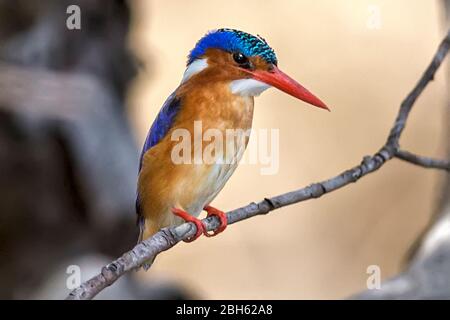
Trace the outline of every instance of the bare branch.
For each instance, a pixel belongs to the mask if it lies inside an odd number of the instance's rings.
[[[325,194],[334,191],[358,180],[362,177],[381,168],[389,160],[397,156],[404,160],[405,151],[399,151],[399,140],[412,107],[417,99],[431,80],[450,49],[450,31],[441,43],[432,61],[414,88],[402,103],[398,114],[385,145],[376,153],[372,156],[366,156],[360,164],[330,179],[287,193],[265,199],[258,203],[252,203],[246,206],[227,213],[228,223],[232,224],[257,215],[266,214],[276,209],[299,202],[320,197]],[[179,226],[163,229],[150,238],[137,245],[131,250],[110,264],[102,268],[101,273],[81,285],[70,293],[67,299],[91,299],[108,286],[114,283],[117,279],[130,270],[138,268],[144,263],[153,259],[160,253],[171,248],[180,241],[194,235],[196,226],[191,223],[185,223]],[[425,165],[425,167],[438,168],[448,170],[448,167],[436,166],[438,161],[421,157],[414,156],[416,163],[410,159],[412,154],[408,154],[408,161],[423,166],[427,162],[436,165]],[[219,225],[218,217],[210,217],[203,220],[209,231],[216,229]]]
[[[443,160],[430,158],[428,157],[421,156],[402,150],[398,150],[396,154],[396,157],[407,162],[420,166],[427,168],[432,168],[445,170],[450,171],[450,161]]]
[[[446,37],[441,42],[430,64],[414,88],[402,103],[393,127],[390,132],[387,143],[397,148],[398,148],[399,140],[402,132],[405,127],[406,122],[413,105],[430,81],[434,80],[434,76],[448,52],[450,47],[450,30],[449,30]]]

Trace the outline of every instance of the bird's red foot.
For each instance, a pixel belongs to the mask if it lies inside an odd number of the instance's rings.
[[[172,208],[172,213],[177,216],[181,218],[185,221],[194,223],[196,227],[196,234],[193,236],[182,241],[187,242],[191,242],[197,239],[202,233],[204,234],[207,232],[205,226],[202,221],[196,218],[185,211],[177,208]]]
[[[216,216],[220,219],[220,224],[218,228],[211,234],[209,234],[205,227],[204,231],[204,235],[208,237],[211,237],[216,235],[222,232],[226,229],[227,225],[227,218],[226,214],[222,211],[213,207],[208,205],[203,209],[207,212],[207,216]]]

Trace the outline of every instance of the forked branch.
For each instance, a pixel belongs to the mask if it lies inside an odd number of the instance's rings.
[[[378,152],[371,156],[365,156],[360,164],[327,180],[312,184],[306,187],[270,198],[265,199],[258,203],[252,203],[246,206],[227,213],[229,225],[249,218],[258,215],[266,214],[276,209],[313,198],[317,198],[357,181],[364,176],[381,168],[385,163],[393,158],[398,158],[426,168],[442,169],[449,171],[449,161],[432,159],[416,155],[406,151],[400,150],[399,140],[404,129],[411,110],[415,102],[434,76],[448,52],[450,47],[450,30],[441,43],[430,64],[416,85],[401,104],[399,112],[386,142]],[[130,251],[108,265],[103,267],[100,273],[72,291],[67,298],[76,300],[83,299],[91,299],[104,289],[112,284],[123,275],[131,270],[138,268],[145,262],[153,259],[160,253],[171,248],[181,241],[195,234],[195,225],[191,223],[185,223],[180,226],[162,229],[150,238],[138,244]],[[210,217],[203,220],[210,231],[215,229],[220,225],[217,217]]]

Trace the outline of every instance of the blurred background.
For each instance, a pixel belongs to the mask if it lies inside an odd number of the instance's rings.
[[[134,205],[139,149],[156,114],[168,95],[177,87],[184,71],[187,53],[208,30],[225,26],[264,36],[277,53],[280,68],[318,95],[332,108],[331,113],[314,110],[273,88],[256,99],[254,129],[278,129],[280,135],[279,172],[273,175],[261,175],[261,165],[242,164],[212,205],[226,211],[328,178],[359,163],[363,156],[377,151],[384,143],[402,100],[415,84],[430,61],[448,26],[446,1],[367,0],[269,1],[155,1],[144,0],[118,1],[25,1],[0,0],[0,298],[64,298],[68,293],[69,266],[79,266],[84,280],[97,273],[102,265],[132,248],[137,238]],[[308,201],[233,225],[217,238],[202,238],[189,245],[182,243],[160,255],[150,270],[131,274],[103,292],[98,298],[309,299],[335,299],[353,296],[367,289],[368,266],[379,265],[382,280],[390,279],[408,269],[423,236],[444,213],[449,196],[448,174],[392,160],[379,171],[354,184],[317,200]],[[416,153],[443,158],[448,157],[449,126],[448,69],[446,63],[415,105],[401,142],[403,147]],[[81,31],[66,28],[67,6],[77,4],[81,10]],[[445,235],[450,237],[450,227],[445,227]]]

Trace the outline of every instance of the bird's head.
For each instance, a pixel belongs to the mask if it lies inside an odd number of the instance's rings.
[[[231,91],[235,94],[250,96],[256,96],[265,90],[273,86],[286,93],[310,104],[320,108],[328,109],[324,103],[301,85],[279,69],[277,58],[274,51],[262,37],[253,35],[233,29],[218,29],[208,33],[198,41],[195,48],[189,53],[187,67],[182,82],[186,82],[195,76],[196,80],[200,82],[222,81],[229,82]]]

